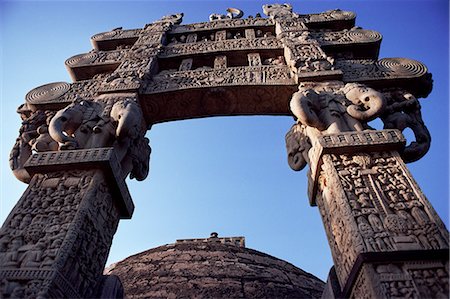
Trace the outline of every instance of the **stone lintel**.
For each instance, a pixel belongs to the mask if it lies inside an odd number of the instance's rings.
[[[364,152],[386,151],[399,150],[403,149],[406,143],[404,136],[399,130],[393,129],[388,129],[384,130],[342,132],[331,134],[325,134],[321,135],[313,142],[313,146],[310,151],[310,168],[308,174],[308,194],[311,207],[316,205],[315,198],[317,190],[318,184],[317,180],[320,173],[320,168],[322,164],[322,157],[326,154],[348,154]]]
[[[122,171],[113,148],[94,148],[90,149],[72,150],[63,151],[41,152],[33,154],[24,165],[25,168],[31,176],[38,173],[45,173],[63,170],[71,170],[78,169],[82,170],[95,169],[99,169],[105,172],[107,178],[116,200],[120,214],[121,219],[130,219],[134,210],[134,205],[124,179],[122,177]]]

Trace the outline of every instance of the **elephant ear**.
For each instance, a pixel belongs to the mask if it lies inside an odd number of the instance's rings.
[[[318,94],[312,89],[308,89],[308,90],[296,92],[292,97],[290,104],[290,108],[292,112],[302,124],[316,128],[321,131],[325,130],[327,129],[326,125],[322,122],[316,112],[317,108],[316,107],[319,103],[320,99]]]
[[[344,92],[346,97],[352,104],[348,106],[346,110],[349,115],[358,120],[363,121],[370,121],[378,117],[384,110],[386,106],[386,101],[383,95],[377,91],[364,85],[356,83],[348,83],[344,88]]]

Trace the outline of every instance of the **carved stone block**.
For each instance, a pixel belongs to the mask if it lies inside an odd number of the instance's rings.
[[[191,69],[193,60],[192,58],[186,58],[188,59],[183,59],[180,65],[179,70],[180,71],[189,71]]]
[[[249,39],[253,39],[256,38],[255,31],[254,29],[245,29],[245,37]]]
[[[227,67],[227,57],[224,55],[220,56],[216,56],[214,60],[214,69],[226,69]]]
[[[248,57],[249,66],[258,66],[262,65],[261,60],[260,54],[258,53],[251,53],[247,55]]]

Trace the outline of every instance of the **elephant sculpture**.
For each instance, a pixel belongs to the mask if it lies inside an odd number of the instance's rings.
[[[148,139],[144,137],[146,130],[144,119],[140,108],[134,97],[121,94],[107,94],[97,97],[96,101],[78,100],[65,108],[57,112],[50,122],[48,129],[50,136],[59,143],[59,150],[67,150],[85,148],[114,147],[117,157],[121,164],[124,178],[130,173],[130,177],[139,180],[145,179],[148,174],[149,166],[149,156],[151,151]]]
[[[93,101],[77,100],[75,102],[63,109],[58,111],[49,123],[48,132],[53,139],[59,143],[59,150],[66,150],[84,148],[87,144],[93,132],[93,127],[100,121],[102,112],[102,105]]]
[[[111,121],[116,128],[115,135],[115,141],[113,145],[116,150],[117,156],[121,164],[123,170],[126,174],[130,173],[130,178],[135,178],[140,181],[145,179],[147,177],[149,169],[149,159],[151,150],[148,139],[144,137],[146,130],[142,112],[136,101],[131,98],[126,98],[115,103],[112,108],[110,114]]]
[[[298,92],[294,93],[290,102],[290,108],[293,113],[301,123],[309,127],[313,127],[322,132],[331,133],[335,133],[347,131],[363,131],[366,127],[365,122],[373,119],[383,112],[385,105],[384,97],[379,92],[360,84],[352,83],[346,84],[343,88],[339,88],[334,90],[327,87],[325,82],[320,88],[308,87],[300,87]]]
[[[386,102],[384,96],[377,91],[364,85],[356,83],[349,83],[345,85],[343,90],[347,99],[353,103],[345,109],[349,115],[356,119],[367,122],[374,119],[380,115],[384,110],[386,106]]]

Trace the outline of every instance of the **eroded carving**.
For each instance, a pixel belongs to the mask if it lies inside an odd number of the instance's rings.
[[[292,7],[290,4],[284,3],[286,4],[271,4],[263,5],[263,10],[264,14],[265,14],[272,19],[287,18],[298,16],[296,14],[292,12]]]
[[[308,152],[311,147],[310,141],[306,133],[306,127],[299,122],[291,127],[285,138],[286,142],[286,147],[288,155],[288,164],[293,170],[298,171],[304,168],[309,162]]]

